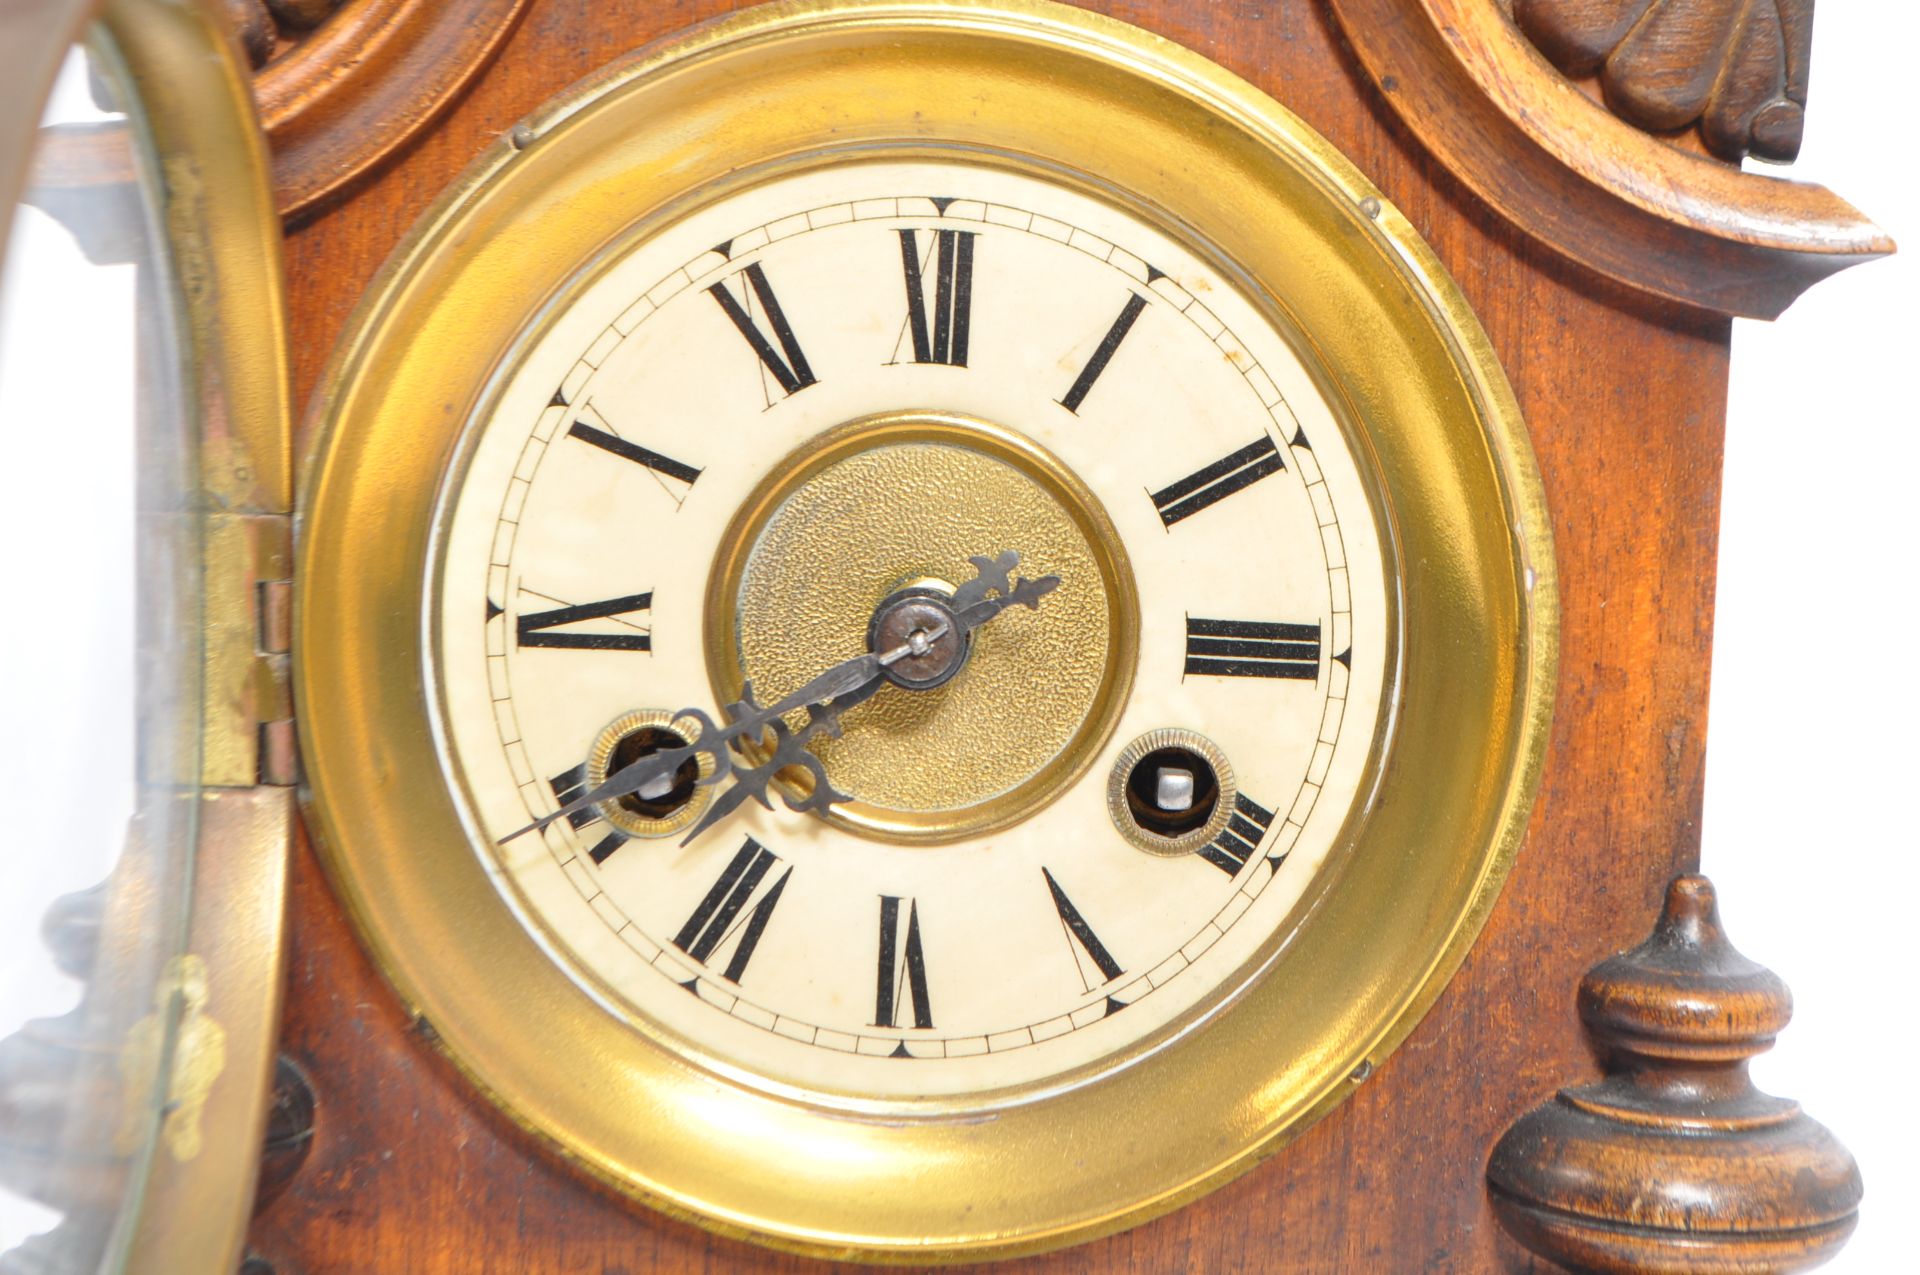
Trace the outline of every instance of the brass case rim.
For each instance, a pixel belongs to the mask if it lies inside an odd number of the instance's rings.
[[[484,153],[397,250],[351,327],[317,399],[328,410],[309,469],[298,600],[300,717],[317,837],[333,879],[383,968],[457,1064],[518,1122],[615,1188],[719,1232],[823,1257],[953,1263],[1045,1250],[1117,1230],[1170,1210],[1253,1166],[1339,1102],[1414,1027],[1466,955],[1520,846],[1548,737],[1557,657],[1557,598],[1545,499],[1513,393],[1465,300],[1406,220],[1331,146],[1261,92],[1200,57],[1117,21],[1037,0],[801,0],[747,11],[632,56],[570,90]],[[902,1119],[784,1098],[697,1066],[630,1028],[553,961],[497,892],[438,767],[421,616],[433,554],[435,496],[473,402],[523,328],[529,297],[552,298],[608,244],[708,180],[807,161],[830,131],[841,149],[987,152],[1116,192],[1226,262],[1346,408],[1356,447],[1372,457],[1397,576],[1400,640],[1381,730],[1392,737],[1337,852],[1234,998],[1146,1059],[1083,1084]],[[1148,1140],[1132,1135],[1141,1111],[1179,1112]],[[504,245],[537,224],[544,252]],[[734,1153],[741,1129],[754,1130],[756,1155]]]

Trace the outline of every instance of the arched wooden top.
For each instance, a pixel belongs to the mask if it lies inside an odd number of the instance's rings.
[[[1422,142],[1475,192],[1515,225],[1554,249],[1631,288],[1730,315],[1773,319],[1813,283],[1845,267],[1895,251],[1893,242],[1853,207],[1823,187],[1747,172],[1677,148],[1618,118],[1560,74],[1527,40],[1503,9],[1489,0],[1329,0],[1359,58],[1388,101]]]

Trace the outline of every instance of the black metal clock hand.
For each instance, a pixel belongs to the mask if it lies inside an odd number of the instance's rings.
[[[911,656],[921,656],[950,633],[962,644],[970,632],[1015,603],[1037,609],[1040,598],[1060,584],[1058,576],[1008,581],[1019,562],[1019,553],[1007,550],[995,558],[971,557],[977,576],[959,587],[944,607],[951,617],[915,631],[897,646],[844,660],[768,707],[755,703],[750,682],[742,687],[742,699],[727,707],[723,725],[696,707],[683,708],[672,720],[697,723],[701,733],[687,745],[650,754],[609,775],[604,782],[545,816],[501,838],[500,845],[593,805],[627,795],[676,772],[683,763],[704,753],[714,761],[714,771],[698,781],[710,785],[732,776],[735,785],[719,797],[681,843],[685,844],[751,797],[771,810],[766,788],[780,770],[797,765],[813,773],[813,790],[803,797],[782,794],[789,809],[823,811],[850,798],[832,787],[818,758],[804,747],[819,734],[838,735],[840,713],[873,696],[885,682],[888,668]],[[763,741],[771,734],[775,747],[764,763],[749,768],[736,765],[732,745],[745,740]],[[804,709],[810,716],[798,733],[785,724],[785,715]]]

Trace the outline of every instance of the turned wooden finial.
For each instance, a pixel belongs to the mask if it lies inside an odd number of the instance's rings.
[[[1489,1193],[1502,1226],[1533,1252],[1574,1270],[1602,1272],[1711,1272],[1742,1275],[1803,1270],[1831,1258],[1856,1225],[1862,1185],[1855,1161],[1833,1135],[1792,1103],[1757,1091],[1748,1076],[1748,1060],[1770,1047],[1791,1016],[1791,997],[1783,981],[1733,948],[1721,927],[1712,883],[1690,874],[1671,883],[1663,913],[1648,941],[1593,968],[1581,982],[1581,1018],[1606,1055],[1607,1076],[1600,1083],[1569,1089],[1517,1120],[1496,1146],[1488,1165]]]

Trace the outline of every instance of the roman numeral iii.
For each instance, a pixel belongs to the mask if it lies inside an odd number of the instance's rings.
[[[774,865],[781,860],[749,836],[672,940],[673,945],[705,965],[726,943],[735,942],[722,976],[735,984],[741,980],[790,878],[791,867],[773,882],[744,918],[740,916]]]
[[[931,309],[927,303],[925,277],[929,266],[919,250],[919,232],[911,229],[898,230],[905,281],[908,319],[915,363],[967,367],[970,331],[975,232],[942,229],[932,232],[934,286]]]
[[[543,611],[520,614],[515,625],[518,646],[582,650],[651,651],[651,631],[617,618],[651,610],[651,591],[593,603],[563,606]],[[599,619],[615,619],[624,632],[585,632],[570,626]]]
[[[1318,681],[1321,646],[1321,625],[1203,619],[1188,617],[1184,674],[1257,677]]]
[[[756,298],[778,344],[778,350],[763,332],[750,312],[723,282],[711,285],[707,290],[752,349],[784,394],[790,395],[816,383],[816,379],[761,265],[757,261],[743,270],[752,298]]]
[[[911,997],[914,1028],[933,1028],[925,963],[915,900],[883,895],[880,900],[876,1000],[874,1027],[897,1027],[896,1012],[903,994]],[[901,902],[908,904],[904,943],[900,937]]]
[[[1285,465],[1272,439],[1263,433],[1260,439],[1150,495],[1164,525],[1169,527],[1203,510],[1266,477],[1284,470]]]

